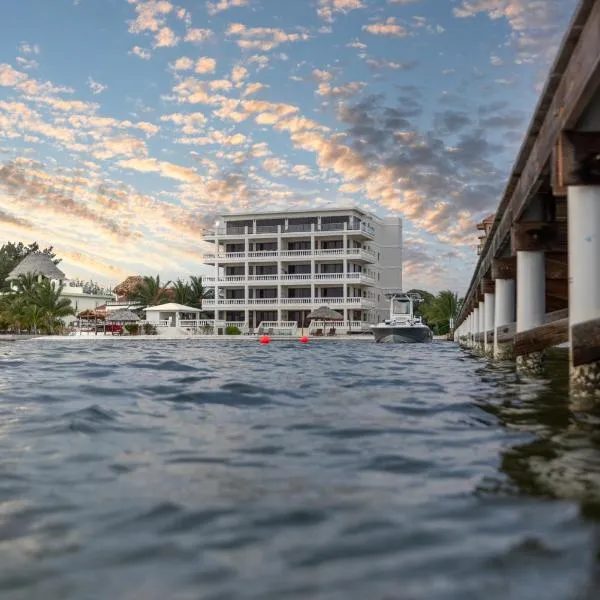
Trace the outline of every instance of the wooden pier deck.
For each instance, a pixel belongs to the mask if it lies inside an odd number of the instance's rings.
[[[502,355],[503,329],[512,328],[513,353],[531,357],[548,346],[570,340],[572,348],[572,382],[582,393],[594,395],[600,386],[600,0],[581,0],[558,52],[494,217],[487,224],[478,262],[457,321],[455,339],[496,355]],[[548,324],[546,315],[563,310],[560,325]]]

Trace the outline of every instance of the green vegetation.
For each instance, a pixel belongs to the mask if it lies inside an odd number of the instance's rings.
[[[410,290],[410,293],[419,293],[423,299],[423,302],[415,304],[415,314],[422,317],[425,322],[429,325],[436,335],[442,335],[447,334],[450,330],[450,323],[451,319],[455,320],[461,307],[462,301],[457,294],[449,290],[442,291],[436,296],[422,290]]]
[[[11,271],[25,258],[30,254],[36,252],[41,252],[48,255],[52,259],[55,264],[59,264],[62,259],[57,259],[52,246],[41,250],[40,249],[37,241],[25,246],[22,242],[7,242],[0,247],[0,291],[9,291],[9,285],[6,278]]]
[[[241,330],[236,326],[231,325],[226,327],[225,332],[226,335],[241,335]]]
[[[46,279],[39,280],[34,276],[29,274],[20,276],[15,282],[14,289],[0,296],[0,329],[19,332],[42,333],[52,334],[61,331],[64,325],[60,318],[76,314],[69,299],[61,298],[63,289],[62,285],[58,286]]]
[[[128,323],[124,325],[125,330],[131,335],[137,335],[139,332],[139,325],[135,323]]]
[[[143,326],[143,330],[145,335],[154,335],[158,332],[157,331],[155,326],[149,323],[145,323]]]
[[[159,274],[155,277],[149,276],[144,276],[141,281],[127,296],[128,300],[137,302],[144,306],[155,306],[170,302],[174,302],[196,308],[202,308],[203,299],[213,297],[213,290],[205,287],[202,282],[202,278],[198,276],[190,276],[189,282],[178,278],[173,284],[170,280],[164,284],[161,283]]]

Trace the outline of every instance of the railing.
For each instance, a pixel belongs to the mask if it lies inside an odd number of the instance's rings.
[[[257,234],[278,233],[279,229],[279,226],[275,225],[258,225],[257,224],[255,233]]]
[[[367,260],[371,260],[376,259],[377,255],[372,251],[362,248],[336,248],[334,249],[317,249],[270,251],[252,251],[248,252],[212,253],[203,255],[202,258],[205,262],[218,260],[225,261],[241,259],[266,258],[275,258],[318,257],[341,256],[361,257]]]
[[[309,280],[314,276],[309,273],[310,274],[306,274],[302,273],[304,274],[285,274],[281,275],[281,280],[285,281],[296,280]]]
[[[247,281],[275,281],[280,277],[276,274],[259,274],[257,275],[249,275],[247,279],[249,280]]]
[[[262,298],[236,299],[221,299],[217,300],[211,299],[204,300],[204,308],[210,308],[235,305],[235,306],[246,305],[256,306],[257,305],[313,305],[317,306],[333,304],[343,304],[373,306],[373,300],[369,298],[359,297],[318,297],[312,298],[308,297],[294,298],[289,298]]]
[[[369,330],[369,324],[361,321],[311,321],[308,330],[309,335],[313,335],[320,330],[323,332],[329,332],[333,327],[338,333],[359,332],[364,332]]]
[[[249,299],[248,300],[248,304],[255,305],[259,304],[266,305],[271,305],[279,303],[277,298],[251,298]]]
[[[297,331],[297,323],[293,321],[270,322],[266,321],[261,321],[256,331],[259,335],[267,333],[270,335],[291,336],[295,335]]]
[[[313,231],[312,230],[312,224],[308,223],[309,224],[289,224],[287,229],[281,233],[309,232]]]

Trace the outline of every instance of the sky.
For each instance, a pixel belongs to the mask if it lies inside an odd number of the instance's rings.
[[[404,217],[404,288],[465,291],[476,263],[477,223],[496,209],[553,58],[577,3],[573,0],[91,0],[2,0],[0,28],[0,240],[53,245],[67,276],[114,285],[130,274],[160,275],[163,280],[211,273],[200,257],[211,248],[202,241],[202,231],[222,213],[356,205],[382,216],[397,215]]]

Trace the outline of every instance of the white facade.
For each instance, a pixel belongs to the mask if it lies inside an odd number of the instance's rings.
[[[215,244],[215,252],[204,256],[203,263],[216,267],[217,277],[203,279],[204,283],[215,288],[215,299],[204,301],[203,310],[214,310],[216,322],[241,323],[252,329],[265,322],[297,322],[301,327],[311,309],[326,305],[340,313],[346,323],[376,323],[387,313],[389,304],[383,295],[388,291],[400,291],[402,287],[402,223],[400,218],[381,218],[356,208],[296,212],[224,215],[218,221],[214,230],[205,233],[204,240]]]

